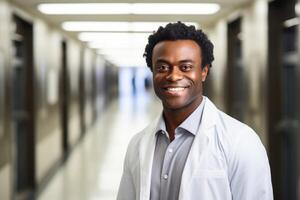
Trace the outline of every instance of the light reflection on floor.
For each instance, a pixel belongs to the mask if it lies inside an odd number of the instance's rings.
[[[89,131],[83,140],[73,151],[70,157],[66,163],[53,178],[46,188],[38,198],[40,200],[115,200],[118,187],[122,172],[123,159],[125,155],[128,142],[133,135],[141,130],[153,119],[160,114],[161,107],[159,101],[150,94],[143,94],[132,97],[130,96],[123,97],[116,101],[112,102],[103,115]]]

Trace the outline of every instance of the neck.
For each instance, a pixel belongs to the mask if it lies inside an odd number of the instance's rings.
[[[186,119],[194,112],[201,103],[203,99],[203,97],[202,95],[200,101],[196,101],[187,106],[183,108],[177,109],[169,109],[164,107],[163,112],[163,114],[166,126],[167,131],[169,135],[171,141],[173,141],[175,137],[175,129]]]

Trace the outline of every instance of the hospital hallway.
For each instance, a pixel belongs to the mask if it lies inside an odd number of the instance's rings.
[[[101,0],[0,0],[0,200],[110,200],[115,199],[121,177],[126,149],[131,137],[140,131],[161,112],[161,103],[154,93],[153,81],[152,42],[157,37],[149,36],[171,23],[182,22],[192,29],[201,30],[213,44],[213,60],[207,77],[203,83],[203,94],[209,98],[218,109],[252,128],[260,139],[266,151],[270,168],[274,200],[300,200],[300,0]],[[199,44],[202,62],[204,52]],[[176,28],[176,33],[181,34],[181,28]],[[169,88],[172,92],[180,89]]]
[[[123,160],[125,155],[127,146],[129,141],[132,136],[140,131],[152,120],[160,114],[161,110],[161,106],[158,100],[152,94],[144,93],[137,96],[122,97],[113,101],[108,107],[102,115],[87,132],[87,135],[75,146],[66,162],[59,169],[50,181],[40,193],[37,199],[42,200],[115,200],[122,173]]]

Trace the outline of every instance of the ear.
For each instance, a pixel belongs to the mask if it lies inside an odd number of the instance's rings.
[[[207,64],[206,66],[202,68],[201,77],[203,83],[205,81],[207,76],[209,72],[209,67]]]

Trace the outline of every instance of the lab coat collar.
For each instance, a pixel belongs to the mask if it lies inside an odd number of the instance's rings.
[[[206,102],[204,108],[203,113],[201,126],[203,126],[203,128],[207,129],[213,126],[217,123],[217,116],[218,110],[214,104],[209,100],[209,98],[204,96]]]
[[[184,199],[184,196],[186,196],[185,191],[190,191],[186,188],[190,186],[188,184],[198,168],[199,164],[203,158],[203,153],[207,148],[209,144],[209,135],[213,134],[214,130],[213,127],[216,125],[217,121],[217,109],[213,103],[206,97],[205,96],[206,100],[205,106],[203,111],[202,122],[200,126],[199,130],[195,138],[189,153],[184,169],[182,176],[181,185],[179,195],[179,199]]]

